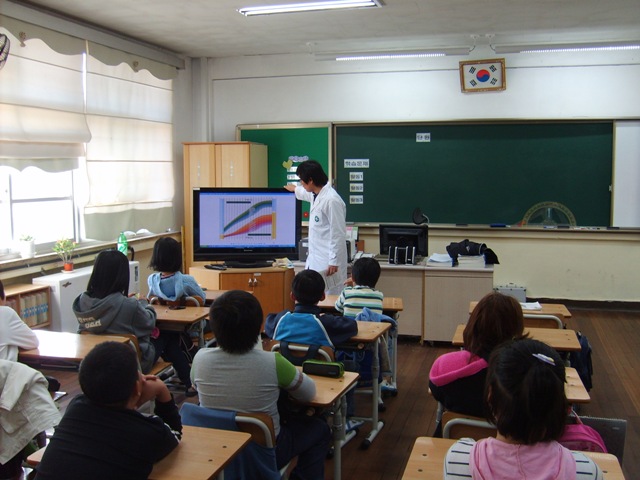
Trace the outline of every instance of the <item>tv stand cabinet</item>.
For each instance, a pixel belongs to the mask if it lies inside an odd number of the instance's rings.
[[[189,268],[189,272],[201,286],[210,290],[242,290],[251,292],[260,302],[264,316],[270,313],[276,313],[286,309],[293,310],[293,302],[290,297],[291,286],[294,275],[294,270],[290,268],[285,269],[273,267],[261,268],[229,268],[225,270],[210,270],[202,266],[194,266]]]

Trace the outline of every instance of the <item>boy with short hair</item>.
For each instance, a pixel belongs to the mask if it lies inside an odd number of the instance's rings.
[[[313,270],[303,270],[296,275],[292,283],[291,297],[295,304],[293,313],[286,310],[276,314],[269,314],[266,319],[265,334],[270,338],[311,345],[326,345],[327,340],[331,347],[344,343],[357,334],[357,324],[353,318],[349,319],[329,314],[323,314],[318,306],[319,302],[325,298],[324,281],[321,275]]]
[[[147,479],[152,470],[153,464],[163,458],[177,446],[181,437],[182,427],[180,416],[173,397],[164,383],[153,375],[140,374],[137,353],[128,343],[104,342],[93,348],[82,362],[79,371],[79,382],[83,392],[71,401],[44,454],[42,461],[37,468],[36,479],[41,480],[77,478],[90,478],[95,480],[120,478],[135,479]],[[149,400],[155,400],[155,416],[145,416],[135,409]]]
[[[375,289],[381,273],[380,265],[376,259],[369,257],[363,257],[354,262],[352,267],[351,280],[351,285],[345,287],[336,301],[335,306],[336,310],[342,313],[345,317],[354,318],[366,307],[372,312],[382,314],[384,294],[380,291]]]
[[[216,338],[218,347],[201,349],[193,360],[191,376],[199,394],[200,404],[205,407],[247,412],[263,412],[272,416],[276,437],[276,462],[279,470],[297,455],[297,463],[291,477],[309,480],[324,480],[324,465],[330,442],[331,434],[328,424],[320,417],[301,415],[289,416],[283,422],[277,406],[281,390],[285,391],[299,402],[309,402],[314,398],[316,390],[314,381],[277,352],[264,351],[259,341],[263,318],[262,308],[256,297],[246,291],[232,290],[218,297],[211,307],[209,316],[212,330]]]

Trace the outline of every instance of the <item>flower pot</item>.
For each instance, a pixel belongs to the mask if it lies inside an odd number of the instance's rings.
[[[21,240],[19,243],[19,251],[22,258],[31,258],[35,256],[35,240]]]
[[[74,267],[74,266],[73,262],[65,262],[63,266],[63,270],[68,272],[73,271]]]

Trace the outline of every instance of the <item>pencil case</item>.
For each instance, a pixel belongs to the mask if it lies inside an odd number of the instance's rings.
[[[308,360],[303,362],[302,369],[305,374],[324,376],[334,378],[341,378],[344,374],[344,366],[342,362],[329,362],[317,360]]]

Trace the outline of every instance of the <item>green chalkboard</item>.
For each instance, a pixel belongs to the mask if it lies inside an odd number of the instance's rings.
[[[318,161],[329,175],[330,141],[331,128],[329,124],[288,124],[284,125],[238,125],[239,140],[261,143],[268,145],[268,187],[277,187],[285,185],[288,180],[287,175],[292,176],[289,180],[295,177],[295,170],[298,163],[306,158]],[[303,220],[308,220],[309,205],[305,203],[303,207]]]
[[[412,222],[412,210],[419,206],[432,223],[490,224],[495,223],[518,225],[534,205],[544,202],[561,205],[574,215],[577,226],[610,226],[613,145],[613,123],[608,121],[597,122],[562,122],[382,125],[339,125],[335,127],[337,190],[347,204],[347,220],[355,222]],[[430,133],[430,142],[417,142],[415,134]],[[354,160],[365,160],[360,165],[368,163],[368,169],[358,166],[345,168],[345,164],[358,165]],[[362,181],[356,180],[362,173]]]

